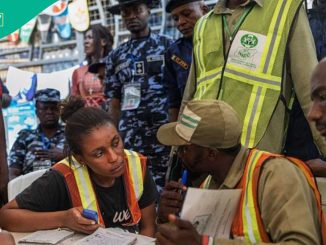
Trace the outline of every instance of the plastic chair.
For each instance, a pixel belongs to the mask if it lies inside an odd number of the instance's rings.
[[[15,178],[8,183],[8,201],[10,201],[16,197],[16,195],[17,195],[30,185],[35,180],[41,176],[46,172],[46,169],[42,169],[23,175],[19,176]]]
[[[326,178],[316,178],[316,179],[318,186],[321,196],[322,202],[322,206],[324,213],[325,218],[326,216]]]

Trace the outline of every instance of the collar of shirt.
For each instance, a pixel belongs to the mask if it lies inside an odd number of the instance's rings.
[[[59,123],[58,127],[55,134],[53,135],[55,136],[64,132],[65,128],[65,126]],[[36,129],[36,132],[39,134],[43,133],[42,132],[40,125],[41,124],[39,124]]]
[[[150,28],[149,27],[149,32],[147,36],[145,36],[137,38],[131,38],[129,39],[130,43],[132,41],[142,41],[147,39],[154,36],[152,35],[155,33],[152,32]]]
[[[232,14],[232,13],[234,10],[227,8],[227,6],[226,5],[228,0],[219,0],[214,7],[214,14],[219,14],[217,15],[224,14]],[[246,2],[240,5],[241,6],[243,7],[246,6],[251,2],[255,2],[261,7],[263,7],[263,4],[264,0],[247,0]]]
[[[221,186],[217,187],[218,189],[234,189],[239,182],[243,174],[249,152],[249,149],[243,146],[242,146],[233,163],[224,181]]]

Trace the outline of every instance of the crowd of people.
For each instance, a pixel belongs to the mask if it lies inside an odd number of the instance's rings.
[[[60,92],[55,89],[38,90],[35,95],[36,114],[39,120],[37,129],[20,131],[8,157],[8,169],[5,144],[0,144],[0,188],[3,206],[0,211],[0,228],[15,232],[25,232],[62,227],[89,234],[101,227],[115,227],[157,238],[157,244],[269,244],[326,244],[326,224],[319,191],[314,177],[326,177],[326,40],[317,27],[323,20],[317,17],[326,9],[326,0],[315,0],[308,18],[303,1],[287,0],[266,1],[262,0],[219,0],[211,10],[202,0],[168,0],[165,8],[183,37],[175,41],[169,37],[154,33],[149,26],[150,11],[158,2],[153,0],[121,0],[108,8],[111,14],[120,16],[130,35],[130,39],[113,49],[113,38],[108,29],[100,25],[93,25],[85,34],[85,61],[73,74],[71,96],[60,101]],[[191,222],[179,218],[186,190],[189,186],[205,189],[242,189],[241,197],[228,240],[199,233]],[[6,203],[6,187],[8,180],[44,168],[50,169],[13,199]],[[84,209],[96,211],[98,219],[94,221],[83,216]],[[9,233],[0,233],[0,241],[12,243]],[[185,184],[178,181],[185,168],[189,173]],[[0,120],[0,134],[4,141],[4,120]]]

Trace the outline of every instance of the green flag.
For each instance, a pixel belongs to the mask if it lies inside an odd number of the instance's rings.
[[[49,6],[53,4],[57,0],[15,0],[7,1],[0,1],[0,39],[10,34],[24,25],[39,14],[45,9]]]

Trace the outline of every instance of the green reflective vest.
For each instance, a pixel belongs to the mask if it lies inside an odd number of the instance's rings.
[[[197,88],[193,99],[220,99],[231,105],[237,112],[243,123],[241,143],[250,148],[255,147],[259,142],[264,134],[281,95],[284,61],[289,33],[296,14],[302,4],[302,0],[277,0],[273,1],[264,1],[264,6],[255,5],[241,24],[231,44],[227,57],[224,57],[223,45],[224,31],[222,16],[216,14],[212,11],[198,21],[194,34],[194,51],[197,81]]]

